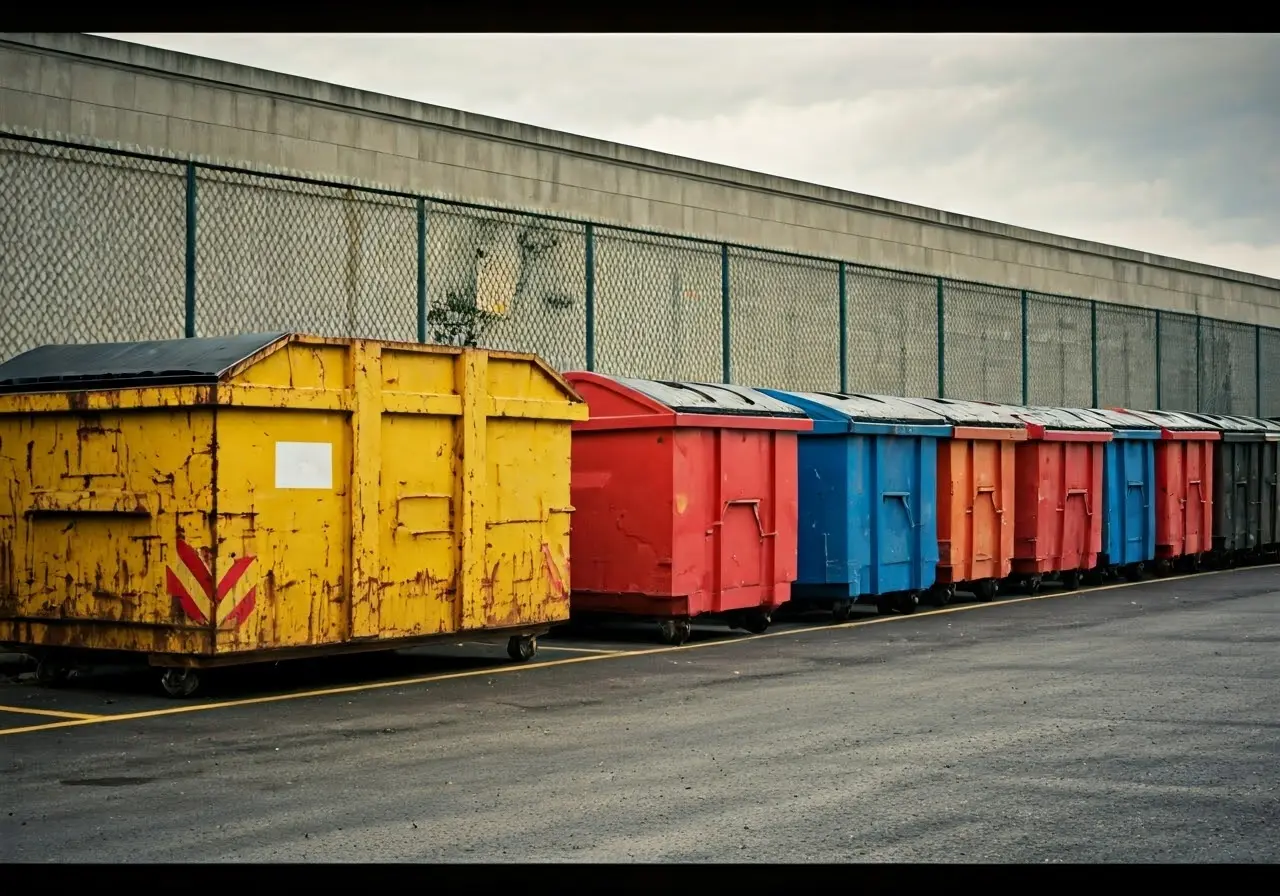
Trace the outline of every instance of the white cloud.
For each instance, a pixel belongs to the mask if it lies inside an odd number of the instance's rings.
[[[1280,40],[1271,35],[565,35],[114,35],[110,36],[519,121],[1130,248],[1280,277]]]

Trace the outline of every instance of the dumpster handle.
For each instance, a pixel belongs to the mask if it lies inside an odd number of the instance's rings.
[[[724,523],[724,516],[732,506],[750,506],[761,539],[775,537],[778,533],[765,531],[759,511],[760,499],[737,499],[726,501],[722,513],[721,520],[712,523],[712,527],[722,527]]]
[[[908,521],[911,528],[917,528],[917,524],[915,523],[910,504],[910,492],[884,492],[881,499],[890,499],[892,498],[901,500],[904,506],[905,511],[908,517]]]
[[[994,511],[997,515],[1002,515],[1004,510],[995,503],[995,486],[978,486],[972,503],[976,504],[978,498],[984,494],[990,495]]]
[[[1195,486],[1197,491],[1200,496],[1200,503],[1202,504],[1206,503],[1206,498],[1204,497],[1201,480],[1188,480],[1188,486]],[[1187,501],[1183,498],[1183,507]]]
[[[1092,516],[1093,512],[1088,499],[1088,490],[1082,488],[1078,489],[1068,489],[1064,497],[1069,498],[1077,496],[1081,497],[1084,501],[1086,514],[1088,516]]]

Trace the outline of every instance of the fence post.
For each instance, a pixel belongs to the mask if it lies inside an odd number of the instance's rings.
[[[1099,405],[1098,368],[1098,344],[1097,321],[1097,300],[1090,300],[1091,320],[1091,395],[1092,407],[1096,409]]]
[[[1162,397],[1162,367],[1161,348],[1162,342],[1161,311],[1157,308],[1154,312],[1155,316],[1155,362],[1156,410],[1163,410]]]
[[[729,247],[727,243],[722,243],[721,247],[722,275],[722,376],[723,382],[727,384],[731,382],[731,329]]]
[[[427,235],[426,200],[420,197],[417,201],[417,289],[416,293],[417,303],[417,336],[419,344],[427,342],[428,322],[427,282],[426,275],[426,239]]]
[[[1203,402],[1201,380],[1202,352],[1202,317],[1197,313],[1195,317],[1196,323],[1195,356],[1195,379],[1196,387],[1195,412],[1201,412]]]
[[[938,276],[936,283],[937,332],[937,368],[938,386],[937,390],[939,398],[945,398],[945,314],[944,277]]]
[[[1021,368],[1022,390],[1022,404],[1027,407],[1030,403],[1029,388],[1029,319],[1028,311],[1029,301],[1027,292],[1024,288],[1020,293],[1021,307],[1021,347],[1022,363]]]
[[[843,394],[848,394],[848,361],[847,354],[848,350],[847,331],[847,283],[846,262],[840,261],[838,271],[839,325],[839,391]]]
[[[585,336],[586,370],[595,371],[595,246],[593,225],[589,223],[585,225],[585,306],[586,332]]]
[[[1261,326],[1255,325],[1255,417],[1262,418],[1262,365]]]
[[[185,258],[185,316],[184,332],[186,338],[194,338],[196,334],[196,246],[197,186],[196,167],[194,162],[188,162],[186,173],[186,235]]]

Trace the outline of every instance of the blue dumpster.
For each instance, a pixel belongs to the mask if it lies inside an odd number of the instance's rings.
[[[1155,561],[1156,496],[1155,445],[1162,437],[1161,427],[1150,421],[1122,411],[1103,409],[1072,409],[1073,413],[1097,419],[1113,428],[1113,440],[1105,445],[1103,519],[1103,552],[1097,568],[1109,576],[1121,574],[1134,581],[1139,580],[1145,567]]]
[[[791,392],[760,390],[801,410],[814,421],[813,431],[800,434],[798,450],[799,516],[797,579],[792,588],[793,603],[830,607],[837,619],[847,619],[854,604],[872,598],[880,613],[915,611],[921,592],[934,586],[939,555],[937,536],[937,439],[950,437],[953,428],[938,414],[890,396]]]

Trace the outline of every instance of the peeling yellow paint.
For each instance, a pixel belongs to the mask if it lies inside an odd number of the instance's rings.
[[[413,344],[292,336],[234,367],[215,385],[0,396],[0,497],[0,641],[31,648],[67,647],[106,648],[197,660],[286,647],[340,647],[342,643],[547,624],[568,619],[570,422],[587,418],[586,405],[555,372],[533,356]],[[172,592],[192,594],[204,620],[194,618]],[[178,555],[181,541],[204,565],[194,567]],[[307,465],[325,457],[328,471]]]

